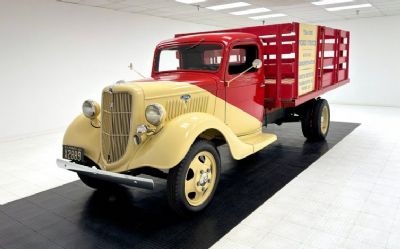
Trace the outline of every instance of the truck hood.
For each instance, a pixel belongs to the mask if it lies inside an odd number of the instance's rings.
[[[153,99],[162,98],[180,95],[185,94],[191,94],[198,93],[203,91],[207,91],[215,93],[217,88],[217,81],[212,77],[203,76],[197,77],[190,77],[192,78],[184,77],[169,76],[165,77],[152,78],[136,81],[128,82],[131,84],[138,86],[143,90],[145,100]]]

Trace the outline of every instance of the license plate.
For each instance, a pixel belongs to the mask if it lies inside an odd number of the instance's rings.
[[[66,159],[79,162],[83,162],[84,160],[84,152],[83,148],[75,147],[73,146],[63,145],[63,158]]]

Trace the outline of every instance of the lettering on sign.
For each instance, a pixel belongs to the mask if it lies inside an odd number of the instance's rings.
[[[315,88],[315,80],[316,60],[317,38],[317,26],[313,25],[305,24],[299,24],[299,52],[298,75],[298,94],[303,95],[314,90]]]

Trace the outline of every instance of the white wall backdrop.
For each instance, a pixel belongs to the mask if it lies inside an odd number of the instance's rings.
[[[129,62],[133,62],[136,69],[146,75],[150,75],[152,56],[155,45],[161,40],[171,38],[175,33],[199,31],[215,28],[201,25],[108,10],[62,3],[52,0],[2,0],[0,11],[0,107],[0,139],[63,128],[81,111],[81,103],[88,98],[100,101],[102,88],[119,80],[139,78],[128,67]]]
[[[351,83],[327,94],[325,96],[330,102],[335,103],[365,105],[390,106],[400,107],[400,38],[400,16],[392,16],[388,17],[380,17],[367,19],[349,20],[324,24],[324,25],[348,30],[351,32],[350,45],[350,73]]]

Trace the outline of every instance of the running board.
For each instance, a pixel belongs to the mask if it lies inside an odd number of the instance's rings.
[[[275,134],[265,133],[260,132],[255,134],[239,138],[242,142],[253,146],[253,152],[256,152],[264,148],[277,140],[277,136]]]
[[[153,190],[154,188],[154,183],[152,179],[142,178],[118,173],[110,172],[77,164],[66,160],[57,159],[57,164],[60,168],[75,172],[95,178],[110,182],[144,189]]]

